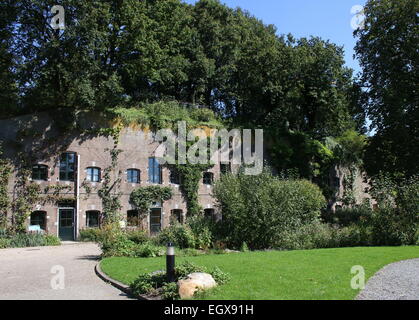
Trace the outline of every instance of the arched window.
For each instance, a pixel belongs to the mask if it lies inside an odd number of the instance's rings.
[[[91,182],[100,182],[101,178],[101,169],[97,167],[88,167],[86,170],[87,176],[87,180]]]
[[[38,180],[47,181],[48,177],[48,166],[44,165],[37,164],[32,167],[32,180]]]
[[[203,183],[206,185],[212,185],[213,183],[214,178],[214,174],[210,172],[205,172],[203,175]]]
[[[46,212],[44,211],[35,211],[31,213],[30,220],[30,225],[33,226],[41,226],[39,227],[43,230],[46,230]]]
[[[75,175],[75,169],[76,157],[75,153],[67,152],[60,155],[60,181],[74,181]]]
[[[127,172],[127,182],[129,183],[136,184],[140,184],[141,180],[141,171],[137,169],[128,169]]]
[[[100,212],[98,211],[87,211],[86,214],[86,227],[89,228],[98,228],[100,225]]]

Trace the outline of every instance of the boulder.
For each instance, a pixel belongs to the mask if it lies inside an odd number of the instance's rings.
[[[188,275],[186,279],[179,280],[178,282],[179,294],[181,299],[189,299],[193,297],[195,293],[199,290],[207,290],[216,287],[217,284],[214,279],[210,274],[204,273],[193,273]]]

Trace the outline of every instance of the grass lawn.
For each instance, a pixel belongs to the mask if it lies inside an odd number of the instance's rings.
[[[219,300],[228,300],[232,299],[245,300],[321,300],[325,299],[338,300],[354,299],[359,292],[350,288],[350,282],[352,278],[351,269],[354,265],[360,265],[365,268],[367,279],[373,275],[380,269],[390,263],[413,258],[419,258],[419,247],[413,247],[345,248],[301,251],[265,252],[254,252],[223,255],[212,255],[178,258],[175,262],[180,263],[186,260],[209,268],[217,266],[231,275],[232,279],[229,283],[206,294],[204,299]],[[161,258],[106,258],[101,263],[102,270],[111,277],[129,285],[141,273],[165,270],[165,257]]]

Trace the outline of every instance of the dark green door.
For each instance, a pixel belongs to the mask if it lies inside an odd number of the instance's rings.
[[[73,241],[74,239],[74,209],[59,209],[59,236],[61,240],[66,241]]]

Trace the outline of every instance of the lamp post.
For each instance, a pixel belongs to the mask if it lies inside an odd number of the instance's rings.
[[[170,283],[175,282],[175,248],[174,244],[170,242],[170,243],[167,244],[166,262],[166,266],[167,282]]]

